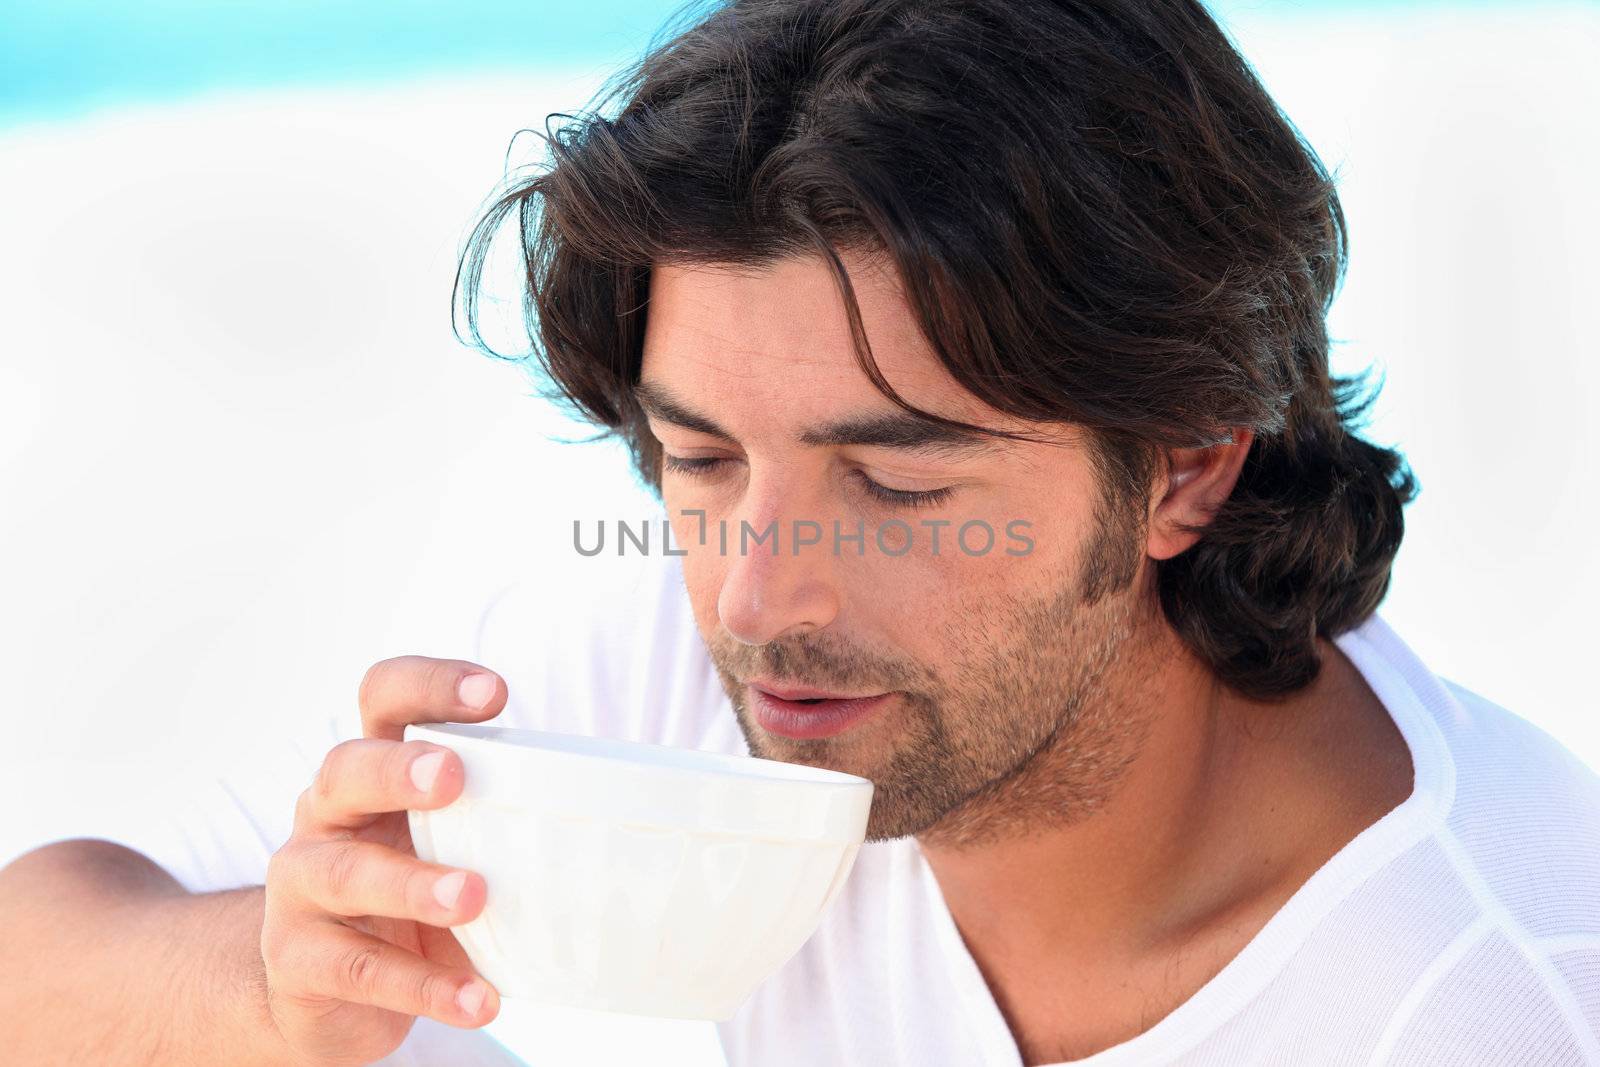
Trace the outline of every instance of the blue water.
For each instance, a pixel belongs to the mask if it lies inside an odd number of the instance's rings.
[[[286,85],[341,85],[380,82],[460,71],[537,71],[541,65],[592,65],[602,74],[641,52],[671,14],[702,12],[713,0],[461,0],[451,3],[404,0],[207,0],[0,0],[0,126],[27,120],[66,118],[105,106],[179,99],[220,89],[247,89]],[[1221,0],[1211,8],[1224,18],[1349,9],[1369,13],[1401,7],[1462,5],[1460,0]]]
[[[416,0],[108,0],[0,0],[0,125],[25,119],[62,118],[106,105],[177,99],[216,89],[246,89],[276,86],[357,84],[458,71],[531,71],[550,63],[619,62],[641,51],[659,25],[682,6],[679,0],[534,0],[522,3],[492,2],[421,3]]]

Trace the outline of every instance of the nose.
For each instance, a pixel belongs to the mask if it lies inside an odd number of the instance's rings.
[[[721,623],[734,639],[754,646],[824,628],[835,620],[840,604],[830,540],[833,528],[831,518],[805,513],[793,506],[794,494],[788,494],[789,506],[784,506],[785,492],[773,484],[756,496],[753,482],[744,507],[728,520],[727,546],[717,608]],[[801,541],[816,541],[796,545],[797,528]]]

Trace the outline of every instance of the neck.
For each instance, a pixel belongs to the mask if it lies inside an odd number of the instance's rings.
[[[979,962],[1039,978],[1054,968],[1105,968],[1164,956],[1218,923],[1236,926],[1265,903],[1274,908],[1356,833],[1403,799],[1410,787],[1409,754],[1386,712],[1355,669],[1330,642],[1322,641],[1323,668],[1312,685],[1278,702],[1251,701],[1224,687],[1160,619],[1142,624],[1100,702],[1110,720],[1137,721],[1139,729],[1105,733],[1122,741],[1124,770],[1113,789],[1086,810],[1052,818],[1051,811],[1010,812],[996,824],[1026,829],[999,836],[953,839],[936,827],[918,841],[962,933]],[[1069,729],[1059,743],[985,802],[1002,809],[1050,791],[1031,787],[1076,760],[1083,733]]]
[[[1144,624],[1127,645],[1099,702],[1000,792],[985,796],[986,814],[967,810],[918,838],[920,846],[965,934],[1008,956],[1048,944],[1054,954],[1103,953],[1112,941],[1143,940],[1166,920],[1216,818],[1219,791],[1239,753],[1221,725],[1223,697],[1209,672],[1190,655],[1168,626]],[[1116,749],[1104,758],[1123,767],[1110,791],[1071,812],[1030,811],[1018,819],[1015,809],[1027,796],[1053,793],[1030,785],[1073,774],[1072,765],[1089,748]],[[1011,827],[1004,835],[969,832],[980,824]],[[958,837],[947,831],[954,822],[969,830]]]

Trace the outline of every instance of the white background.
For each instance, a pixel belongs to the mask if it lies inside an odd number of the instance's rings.
[[[579,608],[587,563],[570,549],[571,519],[651,514],[617,447],[553,444],[544,434],[581,434],[534,397],[517,371],[456,344],[449,331],[449,292],[459,242],[502,170],[511,133],[583,105],[605,71],[584,69],[522,79],[461,78],[379,88],[222,96],[0,131],[0,632],[9,755],[0,785],[0,863],[44,839],[92,831],[105,810],[155,795],[174,769],[223,761],[262,737],[350,705],[368,664],[401,652],[464,656],[482,602],[517,572],[545,575],[552,612]],[[1383,615],[1435,670],[1524,715],[1600,766],[1600,706],[1588,673],[1597,595],[1595,292],[1600,286],[1594,176],[1600,168],[1600,20],[1594,8],[1518,7],[1310,16],[1238,8],[1230,25],[1277,100],[1339,175],[1352,241],[1352,268],[1331,320],[1340,371],[1377,363],[1388,379],[1368,436],[1403,448],[1422,482]],[[711,1027],[507,1004],[491,1031],[538,1062],[717,1062]]]

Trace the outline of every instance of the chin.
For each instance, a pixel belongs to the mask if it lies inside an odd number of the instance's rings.
[[[815,767],[873,779],[872,759],[863,759],[860,745],[850,736],[812,739],[797,739],[772,734],[748,721],[742,709],[738,720],[751,753],[754,757]]]

